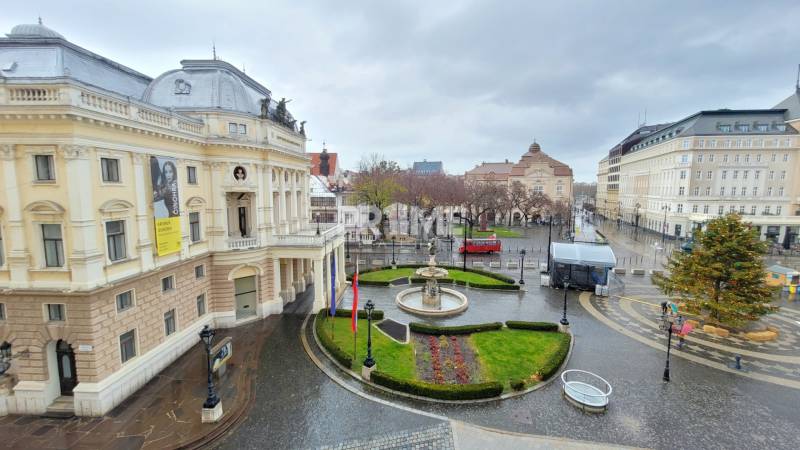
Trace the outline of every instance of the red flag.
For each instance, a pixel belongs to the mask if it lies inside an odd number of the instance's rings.
[[[357,264],[356,271],[353,276],[353,284],[352,282],[353,290],[353,297],[351,317],[351,331],[355,333],[357,328],[358,308],[358,266]]]

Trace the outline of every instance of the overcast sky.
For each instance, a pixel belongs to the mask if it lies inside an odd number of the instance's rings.
[[[234,64],[272,90],[273,96],[291,98],[290,111],[301,120],[308,120],[309,151],[320,151],[324,139],[331,152],[338,152],[345,168],[354,168],[362,154],[377,152],[406,166],[415,160],[443,160],[448,173],[462,173],[483,161],[518,160],[535,138],[547,153],[573,167],[578,181],[594,181],[597,163],[610,147],[634,129],[646,109],[648,123],[678,120],[703,108],[770,108],[792,92],[800,56],[800,2],[601,1],[596,2],[470,1],[212,1],[63,1],[28,0],[24,2],[3,2],[0,29],[5,34],[17,23],[34,23],[40,14],[45,24],[76,44],[154,77],[178,66],[181,59],[211,57],[211,45],[214,40],[219,58]]]

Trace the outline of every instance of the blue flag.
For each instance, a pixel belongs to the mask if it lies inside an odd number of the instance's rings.
[[[330,313],[331,317],[335,317],[336,309],[336,259],[335,255],[331,255],[331,285],[332,283],[331,290],[332,294],[331,296]]]

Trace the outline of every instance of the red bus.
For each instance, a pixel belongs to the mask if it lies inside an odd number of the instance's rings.
[[[488,239],[466,239],[467,248],[468,254],[501,252],[501,241],[495,238],[490,238]],[[465,250],[463,242],[457,251],[461,254],[463,254]]]

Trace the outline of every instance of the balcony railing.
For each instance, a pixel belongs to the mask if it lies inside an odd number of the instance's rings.
[[[232,250],[238,250],[255,248],[259,246],[259,239],[256,237],[252,237],[250,238],[229,238],[227,242],[228,242],[228,248]]]
[[[272,240],[272,245],[279,246],[321,247],[327,241],[333,241],[336,237],[344,235],[344,227],[340,224],[320,224],[320,233],[318,236],[316,225],[307,225],[307,227],[297,232],[283,235],[275,235]]]

